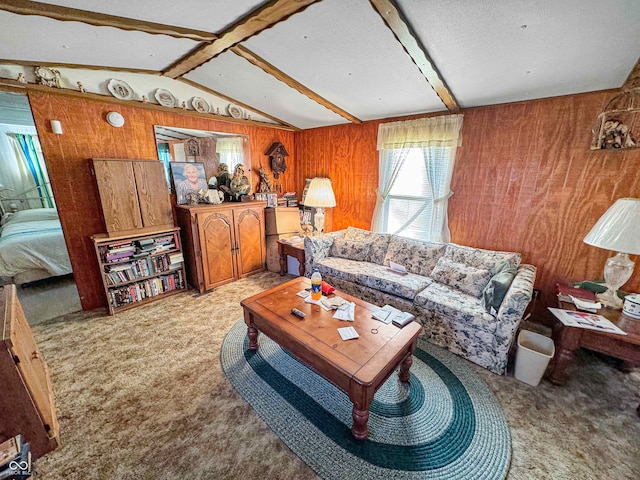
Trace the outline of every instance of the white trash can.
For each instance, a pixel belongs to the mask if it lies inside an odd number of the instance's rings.
[[[515,363],[515,377],[519,380],[532,386],[537,386],[540,382],[544,374],[550,360],[555,355],[555,347],[552,339],[543,335],[531,331],[523,330],[518,335],[516,358]]]

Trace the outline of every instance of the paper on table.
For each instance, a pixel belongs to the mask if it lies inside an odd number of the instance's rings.
[[[355,339],[359,338],[359,334],[357,332],[354,328],[355,327],[343,327],[337,329],[342,339],[346,341],[346,340]]]
[[[626,335],[626,333],[610,321],[601,315],[590,313],[577,311],[563,310],[561,309],[548,307],[549,310],[566,326],[589,329],[603,332]]]
[[[394,318],[398,315],[402,313],[400,310],[387,304],[375,311],[372,315],[373,318],[387,324],[391,323]]]
[[[354,321],[355,315],[355,302],[348,302],[338,308],[337,308],[336,312],[333,317],[339,320],[348,321]]]
[[[310,294],[308,297],[304,299],[306,303],[309,303],[317,305],[327,311],[331,310],[331,309],[324,305],[322,302],[323,299],[327,299],[325,298],[327,297],[321,296],[320,300],[313,300]]]
[[[594,302],[582,299],[573,296],[569,296],[577,308],[581,310],[585,310],[593,313],[597,312],[598,309],[602,308],[602,304],[598,302]]]

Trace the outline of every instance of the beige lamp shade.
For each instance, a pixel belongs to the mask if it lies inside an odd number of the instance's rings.
[[[593,246],[612,251],[636,255],[640,254],[640,199],[628,198],[623,198],[617,200],[599,219],[588,234],[584,237],[584,242]]]
[[[304,203],[305,206],[320,208],[328,208],[336,206],[335,196],[332,188],[332,184],[330,178],[321,178],[317,177],[312,179],[307,192],[305,196]]]

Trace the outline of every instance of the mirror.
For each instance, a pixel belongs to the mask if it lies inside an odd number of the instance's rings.
[[[251,187],[251,193],[255,190],[252,180],[249,141],[248,135],[198,130],[156,125],[154,129],[158,156],[165,166],[166,179],[171,192],[175,192],[175,186],[172,187],[171,162],[185,162],[200,163],[204,165],[205,175],[210,185],[216,182],[221,164],[226,164],[229,174],[232,175],[237,165],[244,164],[244,174],[247,178]]]

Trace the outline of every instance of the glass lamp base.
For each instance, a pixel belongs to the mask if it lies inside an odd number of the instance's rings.
[[[596,295],[598,301],[604,306],[617,309],[622,309],[623,305],[623,301],[618,297],[616,291],[608,288],[608,290],[602,293]]]
[[[604,277],[607,288],[607,291],[597,296],[598,300],[606,306],[613,308],[622,308],[623,304],[622,300],[617,295],[617,290],[628,281],[632,274],[634,268],[634,264],[629,258],[627,253],[618,253],[606,260],[604,271]]]

